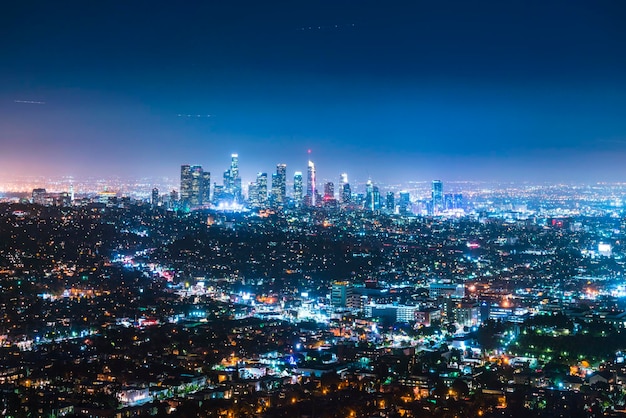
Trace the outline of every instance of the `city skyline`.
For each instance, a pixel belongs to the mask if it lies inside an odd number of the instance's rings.
[[[522,4],[418,4],[396,0],[383,8],[377,2],[342,2],[257,4],[245,1],[214,4],[193,2],[179,8],[159,1],[147,8],[139,4],[87,4],[76,1],[63,10],[44,2],[9,5],[2,28],[4,42],[0,70],[0,178],[10,175],[133,176],[177,176],[177,165],[187,163],[220,168],[223,156],[238,152],[247,159],[240,177],[248,179],[280,162],[304,172],[309,148],[321,173],[350,173],[353,178],[376,178],[389,183],[397,178],[459,180],[623,181],[626,153],[626,60],[620,52],[626,8],[616,2],[526,2]]]

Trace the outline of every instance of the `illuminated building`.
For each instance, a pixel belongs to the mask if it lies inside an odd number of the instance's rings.
[[[307,179],[306,200],[306,204],[311,206],[315,206],[316,202],[316,172],[314,163],[310,160],[308,163]]]
[[[279,207],[283,207],[286,197],[286,164],[277,164],[276,173],[272,175],[272,197],[273,205]]]
[[[373,206],[374,210],[379,210],[381,207],[381,203],[380,192],[378,186],[374,186],[373,189],[373,196],[372,194],[373,200]]]
[[[326,182],[324,186],[324,199],[325,201],[334,199],[334,183],[332,182]]]
[[[399,196],[400,196],[399,201],[399,213],[402,215],[406,215],[410,213],[410,207],[411,205],[410,200],[410,196],[409,192],[401,192]]]
[[[198,165],[193,165],[195,166],[191,166],[191,193],[190,197],[189,202],[192,207],[198,206],[202,204],[202,174],[203,174],[202,167]]]
[[[184,209],[188,209],[196,207],[209,202],[203,199],[207,198],[210,190],[210,173],[204,173],[202,167],[199,165],[181,165],[180,196],[181,205]]]
[[[395,210],[395,204],[394,193],[390,191],[391,192],[387,192],[386,199],[386,206],[387,210],[389,213],[393,213]]]
[[[202,178],[201,199],[201,204],[206,205],[207,205],[211,202],[210,197],[211,176],[210,172],[206,171],[205,170],[202,174]]]
[[[342,173],[341,176],[341,203],[344,205],[348,205],[351,201],[351,190],[350,186],[348,182],[348,177],[347,173]]]
[[[352,293],[352,288],[347,281],[337,281],[332,284],[331,291],[331,305],[334,307],[347,307],[351,297]]]
[[[443,210],[443,185],[442,181],[438,180],[433,180],[432,185],[432,190],[431,194],[432,200],[432,213],[438,213]]]
[[[158,188],[153,188],[151,196],[151,205],[153,209],[157,207],[159,202],[159,192]]]
[[[256,183],[257,189],[257,201],[259,206],[263,207],[267,206],[268,200],[267,176],[267,173],[263,173],[259,172],[257,175],[257,179]]]
[[[192,186],[191,165],[181,165],[180,190],[180,199],[181,207],[188,208],[190,204],[192,191]]]
[[[256,207],[259,205],[258,200],[258,190],[257,183],[255,182],[250,182],[248,186],[248,202],[251,207]]]
[[[238,160],[238,154],[231,154],[231,164],[229,169],[224,172],[223,177],[223,191],[221,199],[213,199],[218,201],[229,196],[236,201],[240,201],[242,196],[241,179],[239,175]]]
[[[178,204],[178,200],[179,198],[178,193],[176,190],[172,190],[170,193],[169,209],[176,209],[176,208]]]
[[[294,174],[293,196],[296,203],[297,204],[301,204],[303,196],[303,177],[302,172],[296,171]]]
[[[371,180],[368,180],[366,186],[365,207],[365,209],[374,211],[374,187]]]
[[[465,288],[463,284],[447,283],[430,283],[429,288],[429,297],[433,299],[440,297],[463,298],[465,295]]]

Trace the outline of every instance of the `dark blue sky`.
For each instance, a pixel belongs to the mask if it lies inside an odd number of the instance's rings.
[[[622,1],[353,1],[173,1],[39,2],[24,0],[5,6],[0,16],[0,178],[15,174],[177,176],[180,163],[200,163],[218,176],[227,167],[230,153],[239,152],[243,176],[272,169],[277,162],[288,163],[288,174],[305,169],[306,150],[311,148],[321,177],[334,179],[345,170],[354,178],[387,181],[399,179],[490,180],[617,181],[626,179],[626,4]]]

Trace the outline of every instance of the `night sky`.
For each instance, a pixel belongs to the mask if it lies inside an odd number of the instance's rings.
[[[306,171],[307,149],[311,149],[321,178],[338,180],[340,172],[348,172],[351,178],[386,182],[440,178],[450,180],[626,181],[626,1],[405,1],[168,1],[43,1],[13,0],[3,3],[0,13],[0,177],[35,175],[112,176],[178,176],[180,163],[201,164],[217,177],[227,168],[231,152],[238,152],[244,181],[258,171],[272,172],[278,162],[287,163],[290,178],[295,170]]]

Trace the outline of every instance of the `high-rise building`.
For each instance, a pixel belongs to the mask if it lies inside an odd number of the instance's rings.
[[[181,165],[181,184],[180,201],[182,208],[189,209],[203,204],[204,184],[205,180],[204,173],[201,166],[197,165]],[[210,179],[210,173],[209,175],[209,181]]]
[[[395,210],[395,201],[394,192],[390,191],[386,193],[386,208],[389,213],[393,213]]]
[[[331,305],[334,307],[348,307],[352,293],[352,286],[348,282],[344,281],[337,281],[332,284],[331,291]]]
[[[454,194],[453,199],[453,203],[454,209],[464,209],[463,195],[461,194]]]
[[[351,189],[348,181],[348,177],[347,173],[342,173],[341,176],[341,187],[340,191],[341,195],[341,203],[344,205],[348,205],[351,201]]]
[[[314,206],[316,205],[316,194],[317,190],[316,185],[316,172],[314,163],[310,160],[308,163],[307,179],[306,200],[307,205]]]
[[[278,207],[282,207],[284,205],[286,198],[286,164],[277,164],[276,169],[276,173],[272,177],[272,196],[273,204]]]
[[[241,200],[242,191],[241,184],[241,179],[239,175],[239,165],[238,154],[231,154],[231,166],[230,170],[232,183],[232,190],[231,192],[237,201]]]
[[[202,204],[202,185],[203,181],[202,177],[203,173],[202,167],[198,165],[193,165],[195,166],[191,166],[191,189],[190,204],[193,208]]]
[[[232,154],[230,168],[224,172],[223,177],[223,192],[219,200],[226,198],[230,198],[235,201],[241,201],[242,192],[241,181],[239,174],[238,154]]]
[[[181,207],[185,208],[189,208],[190,204],[191,197],[192,191],[192,186],[191,165],[181,165],[180,190],[180,199]]]
[[[211,182],[211,174],[207,171],[203,171],[202,175],[201,190],[201,200],[200,204],[207,205],[211,202],[210,198]]]
[[[178,205],[178,201],[179,197],[178,192],[174,189],[170,192],[169,196],[168,209],[173,210],[177,209]]]
[[[298,205],[302,203],[303,193],[303,177],[302,172],[296,171],[294,174],[293,196],[296,203]]]
[[[154,188],[152,189],[151,200],[151,206],[153,209],[157,208],[157,207],[159,203],[159,192],[158,188]]]
[[[257,175],[257,197],[258,205],[262,207],[267,206],[268,202],[267,173],[263,173],[259,172]]]
[[[400,192],[399,205],[399,213],[402,215],[406,215],[410,213],[410,209],[411,205],[410,200],[410,196],[409,192]]]
[[[380,193],[378,186],[374,186],[373,189],[373,206],[374,210],[378,210],[380,209],[382,205]]]
[[[374,211],[374,188],[373,184],[371,180],[368,180],[366,184],[365,208],[365,209]]]
[[[326,201],[334,200],[334,183],[332,182],[326,182],[324,185],[324,194],[323,198],[325,202]]]
[[[258,197],[258,189],[256,181],[254,182],[250,182],[248,186],[248,202],[250,207],[257,207],[259,206]]]
[[[432,185],[432,213],[438,213],[442,211],[444,203],[443,198],[443,182],[440,180],[433,180]]]

